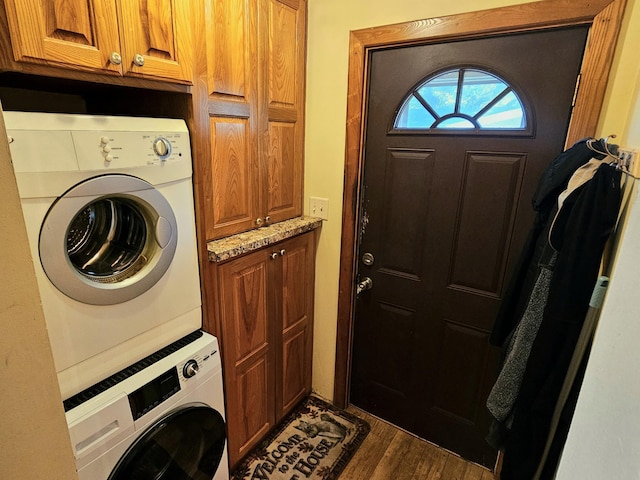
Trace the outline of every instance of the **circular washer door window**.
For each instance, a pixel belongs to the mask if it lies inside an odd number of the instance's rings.
[[[146,181],[127,175],[115,174],[91,178],[71,188],[52,205],[41,227],[39,246],[40,258],[44,271],[54,286],[64,294],[82,303],[97,305],[108,305],[122,303],[140,295],[156,284],[168,269],[175,254],[178,236],[176,218],[169,204],[162,194]]]
[[[130,446],[109,476],[108,480],[211,480],[215,474],[222,458],[226,441],[225,424],[220,413],[204,404],[191,404],[169,414],[159,420]]]

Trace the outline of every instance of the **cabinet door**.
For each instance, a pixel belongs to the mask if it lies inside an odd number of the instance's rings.
[[[230,465],[235,465],[270,429],[275,423],[274,334],[269,320],[270,312],[273,308],[268,287],[271,282],[272,270],[270,252],[262,250],[222,265],[219,270],[219,284],[221,307],[222,350],[224,365]]]
[[[278,321],[275,322],[278,328],[280,344],[278,349],[279,357],[276,363],[279,367],[277,371],[276,421],[280,420],[300,401],[311,392],[313,331],[315,234],[311,232],[279,244],[277,251],[279,253],[276,288],[273,289],[279,297],[278,306]]]
[[[9,24],[15,60],[22,62],[33,62],[107,73],[121,74],[121,67],[110,62],[111,52],[120,52],[115,0],[5,0],[5,6]]]
[[[206,238],[219,238],[253,229],[264,222],[264,214],[261,210],[261,170],[258,155],[258,101],[257,4],[255,0],[205,0],[205,36],[207,58],[206,73],[210,130],[210,180],[203,185],[206,211]]]
[[[264,117],[265,139],[265,154],[260,157],[267,160],[266,173],[265,210],[271,222],[277,222],[302,215],[302,199],[304,120],[306,26],[306,0],[267,0],[264,4],[268,34],[265,38],[266,77],[263,107],[265,111]]]
[[[161,79],[191,81],[192,75],[190,71],[191,66],[188,51],[191,47],[191,36],[192,28],[190,24],[189,3],[181,0],[119,0],[119,17],[121,37],[123,66],[126,73],[140,74],[145,77],[153,77]]]

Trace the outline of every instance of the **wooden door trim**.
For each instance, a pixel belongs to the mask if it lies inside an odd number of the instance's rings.
[[[432,43],[451,40],[586,24],[591,24],[581,70],[582,76],[567,134],[566,144],[570,145],[580,138],[594,135],[603,101],[626,0],[544,0],[537,2],[358,30],[350,32],[344,184],[337,327],[334,403],[343,408],[348,404],[349,383],[354,307],[354,286],[357,262],[356,254],[361,177],[363,164],[364,126],[366,107],[368,56],[371,51],[392,46]]]

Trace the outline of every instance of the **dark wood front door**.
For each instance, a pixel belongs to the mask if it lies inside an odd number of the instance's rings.
[[[505,283],[533,220],[531,201],[539,176],[552,159],[563,149],[588,27],[569,28],[373,51],[369,59],[370,68],[358,254],[358,279],[371,278],[373,287],[358,294],[355,311],[350,399],[354,405],[480,464],[493,467],[497,453],[484,441],[491,421],[484,404],[499,367],[499,353],[487,342]],[[484,122],[483,115],[510,116],[498,107],[506,97],[506,86],[520,101],[521,123]],[[475,85],[492,76],[504,82],[493,100],[476,100],[476,107],[465,103]],[[407,122],[401,117],[410,100],[414,106],[414,120]],[[451,95],[448,107],[438,104],[437,95]],[[478,90],[476,94],[488,98],[492,95]]]

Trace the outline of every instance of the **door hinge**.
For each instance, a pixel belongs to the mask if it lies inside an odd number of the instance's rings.
[[[577,76],[575,88],[574,92],[571,106],[572,108],[575,107],[577,97],[581,79],[582,75],[581,73]]]

